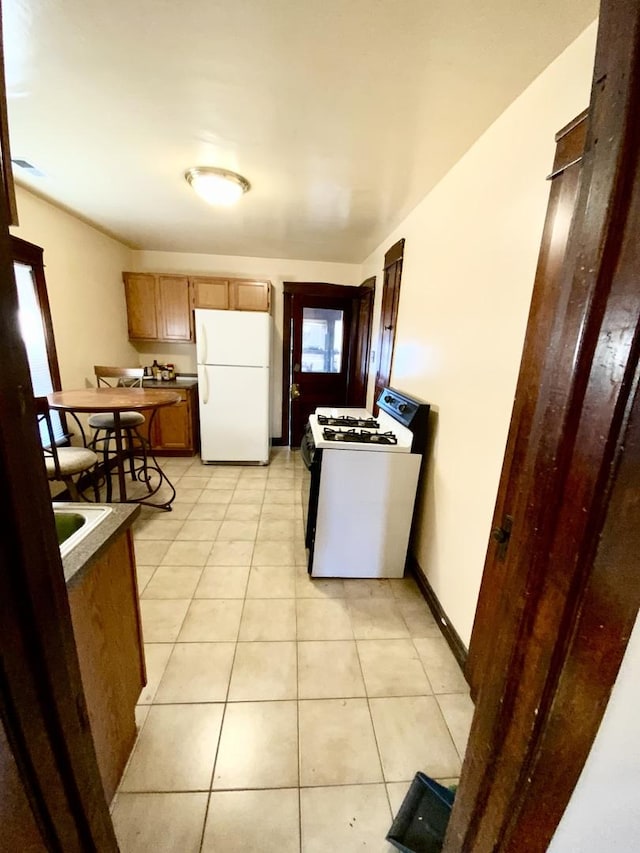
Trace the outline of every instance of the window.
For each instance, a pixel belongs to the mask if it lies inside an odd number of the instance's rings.
[[[26,349],[34,393],[37,396],[44,396],[54,390],[60,390],[60,378],[45,280],[42,253],[43,249],[13,236],[11,240],[19,307],[18,321]],[[66,427],[59,414],[52,411],[51,415],[56,441],[63,441],[66,436]],[[41,440],[49,442],[45,425],[41,423]]]
[[[340,373],[342,369],[343,325],[343,310],[303,307],[302,341],[302,356],[301,373]]]

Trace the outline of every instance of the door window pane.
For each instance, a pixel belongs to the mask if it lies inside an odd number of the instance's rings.
[[[303,307],[301,373],[340,373],[342,369],[343,321],[343,310]]]

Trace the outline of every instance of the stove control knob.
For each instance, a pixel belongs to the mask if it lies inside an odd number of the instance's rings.
[[[407,412],[409,408],[408,405],[403,403],[398,406],[398,412],[403,413]]]
[[[384,402],[391,404],[394,402],[394,398],[388,395],[384,397]]]

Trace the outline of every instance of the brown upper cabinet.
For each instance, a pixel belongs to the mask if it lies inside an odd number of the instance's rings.
[[[227,310],[231,307],[230,302],[229,281],[225,279],[206,277],[191,278],[193,290],[193,302],[194,308],[205,308],[223,310]]]
[[[123,272],[123,278],[125,286],[129,336],[129,340],[166,341],[194,341],[192,308],[205,308],[223,310],[270,311],[270,283],[265,281],[198,276],[174,275],[159,273],[139,273]]]
[[[189,282],[188,278],[180,276],[158,275],[158,296],[156,308],[159,330],[159,339],[170,341],[193,341],[193,326]]]
[[[187,276],[124,272],[123,276],[126,298],[129,339],[136,340],[193,341],[193,329],[189,280]]]
[[[222,310],[235,310],[268,312],[270,308],[270,282],[262,281],[238,279],[226,279],[214,277],[195,277],[191,279],[193,286],[193,300],[194,308],[212,308]]]

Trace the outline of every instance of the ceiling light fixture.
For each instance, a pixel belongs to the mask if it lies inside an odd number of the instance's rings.
[[[250,184],[246,179],[237,173],[214,167],[202,166],[189,168],[185,173],[185,178],[195,191],[199,195],[208,203],[214,205],[231,205],[238,201],[240,197],[250,189]]]

